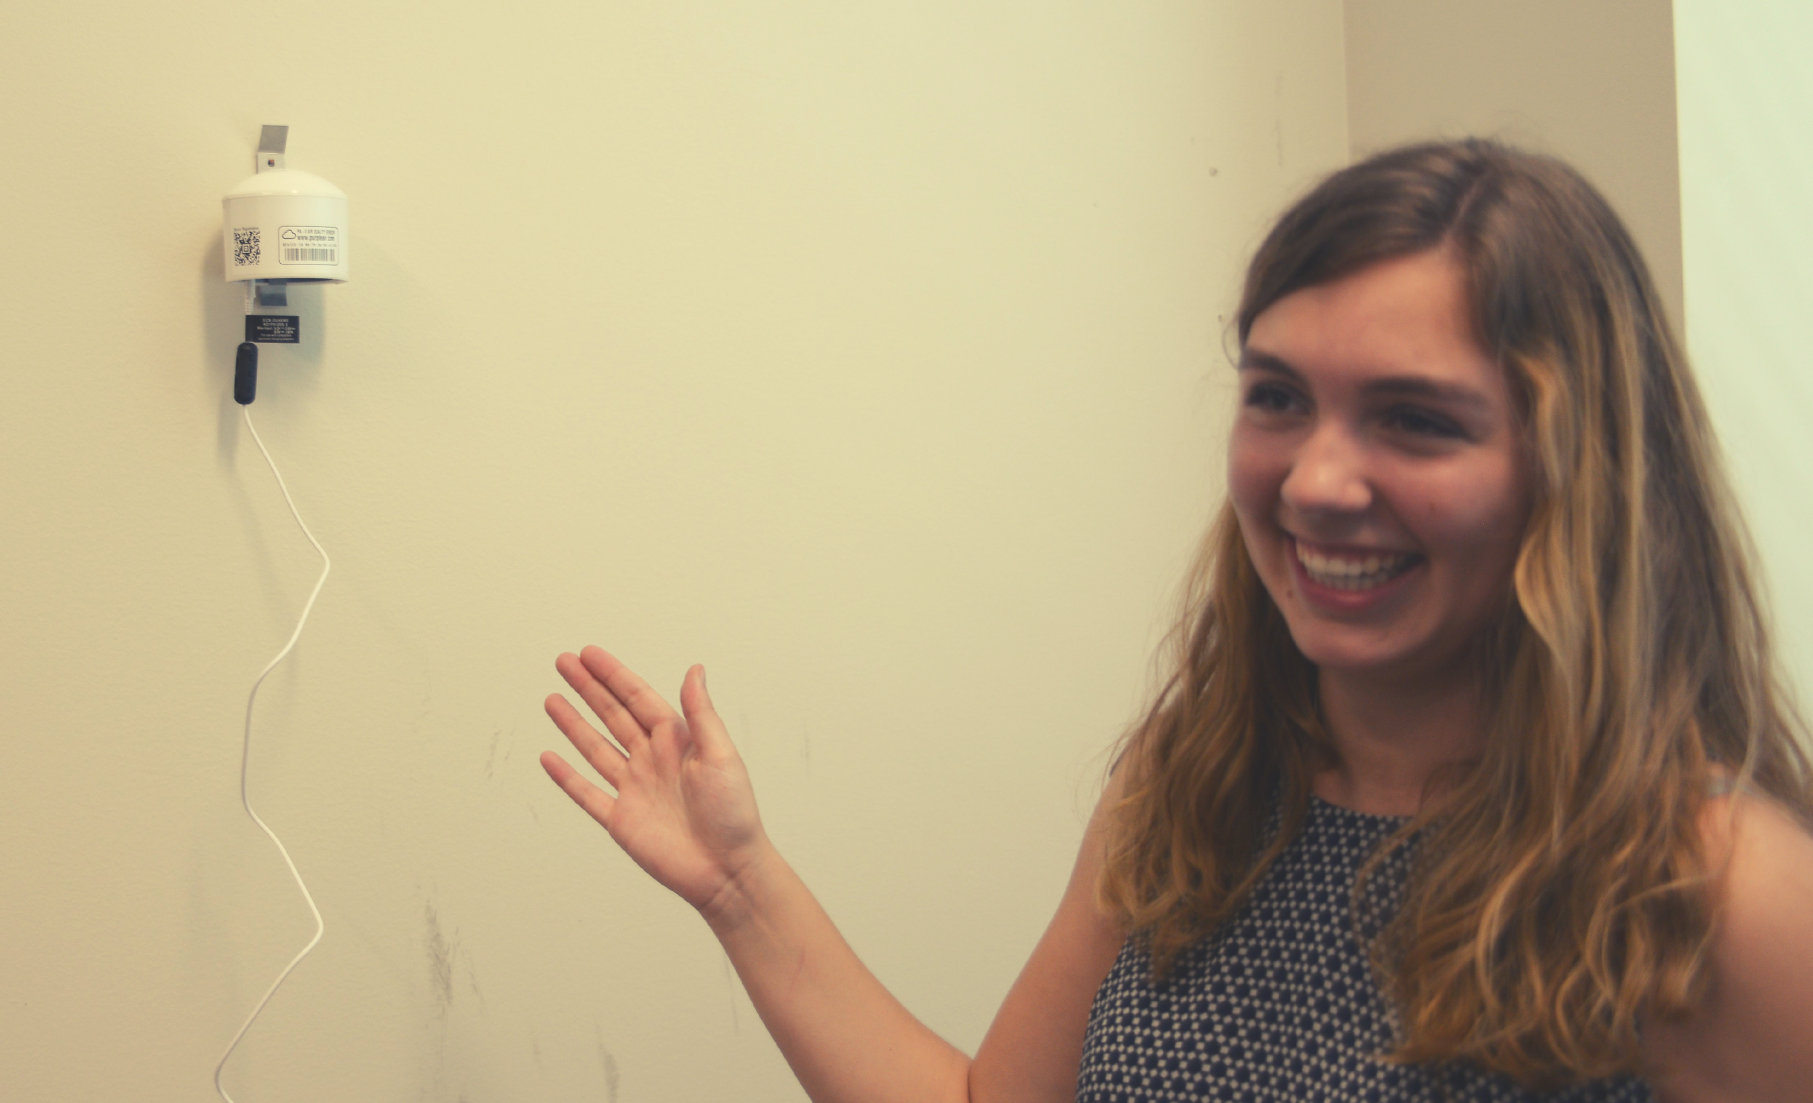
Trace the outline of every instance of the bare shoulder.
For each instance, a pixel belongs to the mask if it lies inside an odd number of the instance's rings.
[[[1702,821],[1712,860],[1730,856],[1715,885],[1716,920],[1708,964],[1710,981],[1703,1005],[1681,1022],[1654,1022],[1646,1034],[1646,1047],[1658,1072],[1658,1086],[1668,1103],[1697,1103],[1714,1100],[1803,1100],[1813,1079],[1813,835],[1787,811],[1766,798],[1736,794],[1711,802]]]

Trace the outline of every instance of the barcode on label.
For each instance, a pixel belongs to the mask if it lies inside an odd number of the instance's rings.
[[[336,263],[335,258],[336,250],[332,248],[318,248],[286,247],[282,250],[282,261],[288,263],[320,263],[331,264]]]

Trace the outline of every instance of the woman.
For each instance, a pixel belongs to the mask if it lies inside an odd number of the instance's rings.
[[[1393,150],[1331,176],[1283,217],[1252,260],[1238,317],[1240,400],[1229,451],[1229,497],[1199,564],[1168,687],[1126,740],[1060,906],[972,1062],[917,1023],[865,970],[763,833],[745,773],[694,667],[681,687],[682,716],[604,651],[562,655],[556,666],[617,740],[605,740],[558,694],[548,713],[617,794],[607,795],[550,752],[543,766],[643,868],[699,909],[724,945],[768,1027],[813,1100],[1405,1099],[1772,1100],[1813,1096],[1813,796],[1798,723],[1777,687],[1740,530],[1719,472],[1705,413],[1634,245],[1603,199],[1565,165],[1479,140]]]

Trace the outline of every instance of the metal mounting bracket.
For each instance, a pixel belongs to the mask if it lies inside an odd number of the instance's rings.
[[[256,169],[258,173],[284,168],[288,125],[263,125],[261,133],[257,155]]]

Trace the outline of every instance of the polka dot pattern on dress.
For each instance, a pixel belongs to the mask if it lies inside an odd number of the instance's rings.
[[[1357,873],[1376,845],[1403,823],[1401,819],[1357,813],[1313,797],[1304,824],[1238,915],[1226,927],[1181,953],[1164,985],[1151,985],[1149,957],[1129,940],[1094,999],[1086,1031],[1077,1092],[1078,1103],[1150,1103],[1203,1100],[1248,1103],[1655,1103],[1645,1082],[1632,1078],[1597,1079],[1550,1095],[1530,1092],[1508,1078],[1463,1064],[1445,1069],[1388,1064],[1378,1057],[1389,1049],[1393,1032],[1392,1014],[1353,929],[1352,895]],[[1409,858],[1402,851],[1387,860],[1368,885],[1369,899],[1387,906],[1403,883]]]

